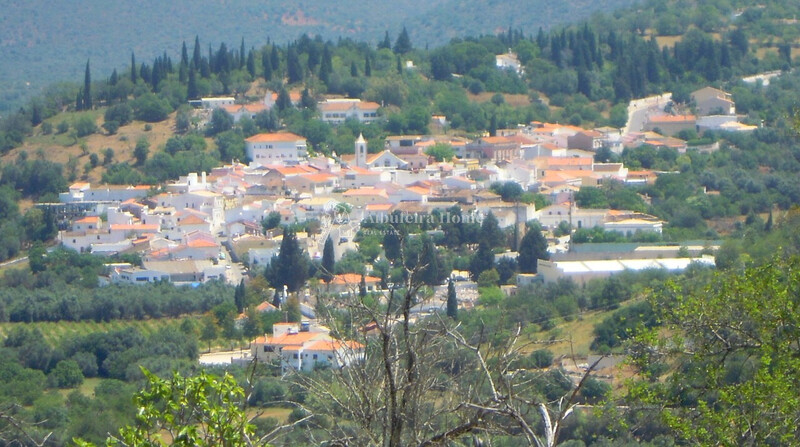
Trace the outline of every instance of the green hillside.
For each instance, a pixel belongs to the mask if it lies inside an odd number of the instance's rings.
[[[515,2],[507,0],[450,0],[435,2],[415,0],[382,1],[366,3],[350,0],[335,2],[320,1],[292,2],[243,0],[239,1],[183,0],[164,2],[149,0],[138,2],[107,2],[96,0],[69,1],[56,7],[42,0],[17,2],[5,1],[0,2],[0,96],[0,113],[14,109],[49,83],[65,80],[79,80],[82,74],[82,65],[70,62],[91,59],[93,68],[104,74],[130,61],[130,50],[143,60],[148,60],[165,51],[171,55],[180,49],[180,41],[192,42],[196,35],[216,49],[222,41],[236,45],[242,36],[247,46],[261,47],[268,39],[281,43],[293,40],[305,33],[335,40],[340,37],[377,44],[387,30],[393,41],[404,25],[416,46],[435,46],[465,35],[492,34],[510,27],[534,34],[539,27],[547,28],[586,18],[593,12],[600,10],[608,11],[631,4],[632,0],[549,2],[538,0]]]

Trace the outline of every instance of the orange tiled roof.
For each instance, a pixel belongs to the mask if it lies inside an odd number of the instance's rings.
[[[346,274],[335,275],[330,284],[341,285],[355,285],[360,284],[361,279],[361,275],[352,273],[344,273]],[[378,283],[382,280],[380,278],[369,276],[365,276],[365,282],[369,284],[370,283]]]
[[[347,190],[342,194],[345,196],[362,196],[379,195],[388,198],[386,190],[372,187],[364,187],[360,188],[356,188]]]
[[[377,203],[375,204],[367,204],[366,206],[366,210],[369,211],[389,211],[395,205],[391,203]]]
[[[352,101],[331,101],[329,102],[323,102],[319,104],[320,110],[327,111],[341,111],[348,110],[352,108],[356,108],[362,110],[376,110],[381,107],[379,104],[374,102]]]
[[[98,216],[88,216],[90,217],[86,217],[76,220],[75,223],[96,223],[101,218]]]
[[[215,242],[203,239],[196,239],[186,243],[186,246],[194,248],[213,248],[219,246]]]
[[[303,348],[307,350],[320,351],[337,351],[343,348],[356,349],[360,349],[365,348],[363,344],[353,341],[345,341],[333,339],[328,340],[318,340],[311,343]]]
[[[277,133],[262,133],[254,135],[244,141],[256,143],[265,142],[295,142],[301,140],[305,140],[305,138],[290,132],[281,132]]]
[[[155,224],[112,224],[110,227],[111,230],[132,231],[136,230],[140,230],[145,231],[143,230],[159,231],[159,225]]]
[[[191,214],[186,217],[182,218],[179,223],[179,225],[194,225],[203,224],[207,223],[204,219],[199,216],[192,214]]]
[[[267,109],[265,104],[261,103],[255,103],[251,104],[238,104],[222,106],[225,111],[232,114],[237,112],[243,109],[248,112],[253,113],[257,113],[263,111]]]

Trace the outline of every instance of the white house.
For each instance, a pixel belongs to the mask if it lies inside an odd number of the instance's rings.
[[[322,121],[333,124],[343,123],[346,119],[350,118],[355,119],[361,122],[368,123],[378,119],[378,110],[381,105],[374,102],[365,102],[358,99],[347,99],[340,98],[336,99],[328,99],[317,104],[320,111]]]
[[[500,55],[496,55],[496,66],[501,69],[508,69],[512,70],[518,74],[523,74],[524,72],[522,65],[518,59],[516,54],[512,52],[508,52]]]
[[[305,138],[289,132],[282,132],[280,133],[265,133],[257,134],[245,139],[247,157],[257,164],[266,165],[266,164],[295,163],[307,156],[307,142]]]
[[[327,328],[306,322],[302,323],[277,323],[273,325],[273,335],[255,338],[250,344],[251,356],[261,362],[280,361],[282,375],[294,371],[311,371],[316,368],[321,367],[341,368],[364,360],[364,345],[356,342],[337,340],[330,336]]]

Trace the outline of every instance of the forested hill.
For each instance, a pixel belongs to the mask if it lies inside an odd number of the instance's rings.
[[[543,0],[446,0],[434,2],[419,0],[379,0],[365,3],[356,0],[287,2],[275,0],[191,0],[119,2],[96,0],[73,0],[56,4],[43,0],[15,1],[1,0],[0,8],[0,113],[15,109],[44,86],[55,81],[80,79],[83,65],[74,62],[91,58],[93,68],[106,73],[129,62],[131,49],[142,59],[151,59],[165,50],[172,55],[181,41],[192,42],[196,34],[215,47],[222,41],[231,42],[243,37],[248,46],[262,46],[269,38],[280,43],[296,39],[303,33],[318,34],[327,39],[351,38],[376,44],[388,30],[393,41],[405,25],[416,46],[437,46],[455,37],[493,33],[511,27],[533,35],[539,27],[548,28],[585,18],[595,11],[609,11],[632,4],[635,0],[619,0],[550,2]]]

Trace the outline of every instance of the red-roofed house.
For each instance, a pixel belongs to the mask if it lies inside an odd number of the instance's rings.
[[[473,158],[481,160],[491,160],[495,161],[506,160],[511,160],[520,158],[521,152],[521,146],[520,142],[508,137],[496,136],[494,137],[481,137],[472,142],[465,145],[463,149],[464,158]]]
[[[233,117],[233,121],[236,123],[244,116],[254,119],[257,114],[268,109],[267,104],[263,103],[245,104],[241,104],[225,105],[220,107],[226,112]]]
[[[329,284],[329,291],[333,293],[358,293],[362,276],[358,274],[350,273],[344,273],[346,274],[335,275]],[[364,276],[367,292],[374,292],[379,290],[381,279],[376,277],[368,276]]]
[[[282,375],[294,371],[311,371],[320,366],[336,368],[341,368],[364,360],[364,345],[351,341],[343,341],[332,338],[326,328],[305,323],[278,323],[273,326],[273,336],[258,337],[250,343],[251,356],[259,361],[266,362],[280,360]]]

